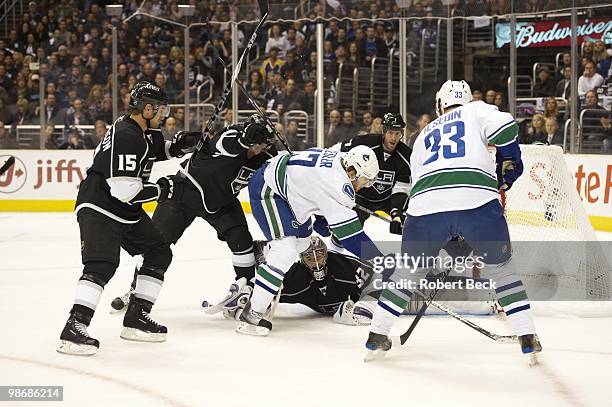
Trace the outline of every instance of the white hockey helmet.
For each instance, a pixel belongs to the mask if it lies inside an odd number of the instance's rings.
[[[472,102],[472,93],[470,87],[464,80],[458,81],[453,81],[449,80],[444,83],[436,94],[436,113],[440,116],[444,114],[444,110],[449,107],[458,105],[462,106]]]
[[[378,160],[374,152],[370,147],[363,145],[359,145],[354,147],[345,154],[342,162],[345,169],[352,167],[356,170],[356,174],[353,180],[357,180],[361,177],[365,177],[368,181],[367,188],[373,185],[379,172],[379,165]]]

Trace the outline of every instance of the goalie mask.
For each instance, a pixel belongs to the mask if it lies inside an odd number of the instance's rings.
[[[310,236],[310,245],[305,251],[300,254],[300,260],[309,270],[316,281],[322,281],[325,277],[327,273],[326,264],[328,253],[326,245],[320,237],[316,236]]]
[[[468,84],[464,81],[453,81],[449,80],[444,83],[436,94],[436,112],[438,116],[442,116],[444,114],[444,110],[453,106],[462,106],[472,102],[472,93]]]
[[[153,105],[153,116],[157,115],[160,110],[162,118],[167,118],[170,113],[170,109],[168,105],[168,97],[162,89],[155,85],[145,81],[141,81],[135,85],[130,95],[129,107],[136,110],[141,114],[142,114],[147,104]]]
[[[355,177],[351,181],[357,180],[361,177],[365,177],[368,181],[366,187],[371,187],[375,182],[379,172],[379,165],[378,160],[374,152],[370,147],[363,145],[358,145],[349,150],[342,158],[342,164],[345,170],[352,166],[355,169],[356,173]]]

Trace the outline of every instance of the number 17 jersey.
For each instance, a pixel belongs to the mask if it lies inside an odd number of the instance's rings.
[[[489,105],[479,100],[454,109],[439,117],[424,128],[415,141],[411,161],[413,184],[407,213],[412,216],[420,216],[433,213],[473,209],[499,197],[495,162],[487,147],[489,143],[500,147],[512,143],[517,139],[518,126],[510,113],[501,112],[493,105]]]

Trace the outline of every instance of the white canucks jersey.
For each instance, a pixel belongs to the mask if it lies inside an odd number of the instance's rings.
[[[269,164],[264,173],[264,180],[274,193],[279,195],[288,202],[296,219],[300,224],[304,224],[315,214],[321,215],[325,217],[335,235],[340,239],[349,237],[361,231],[362,227],[353,208],[355,204],[355,192],[347,175],[341,164],[340,158],[346,153],[324,149],[312,149],[292,155],[280,155],[270,160]]]
[[[407,213],[413,216],[449,211],[473,209],[499,197],[495,162],[487,148],[488,144],[503,146],[516,141],[518,127],[511,114],[499,111],[495,106],[478,101],[454,109],[439,117],[424,128],[415,141],[411,158],[413,185]]]

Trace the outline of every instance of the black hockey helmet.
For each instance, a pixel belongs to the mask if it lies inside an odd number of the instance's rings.
[[[407,126],[402,117],[400,113],[386,113],[383,118],[382,122],[383,134],[390,130],[397,130],[401,131]]]
[[[309,270],[316,281],[320,281],[324,279],[327,273],[326,262],[327,262],[328,252],[326,245],[320,237],[316,236],[310,236],[310,245],[305,251],[300,254],[300,260]]]
[[[130,94],[129,107],[142,113],[147,104],[151,104],[155,115],[163,105],[164,112],[163,117],[169,117],[170,110],[168,106],[169,100],[165,92],[159,87],[146,81],[141,81],[136,84]]]

